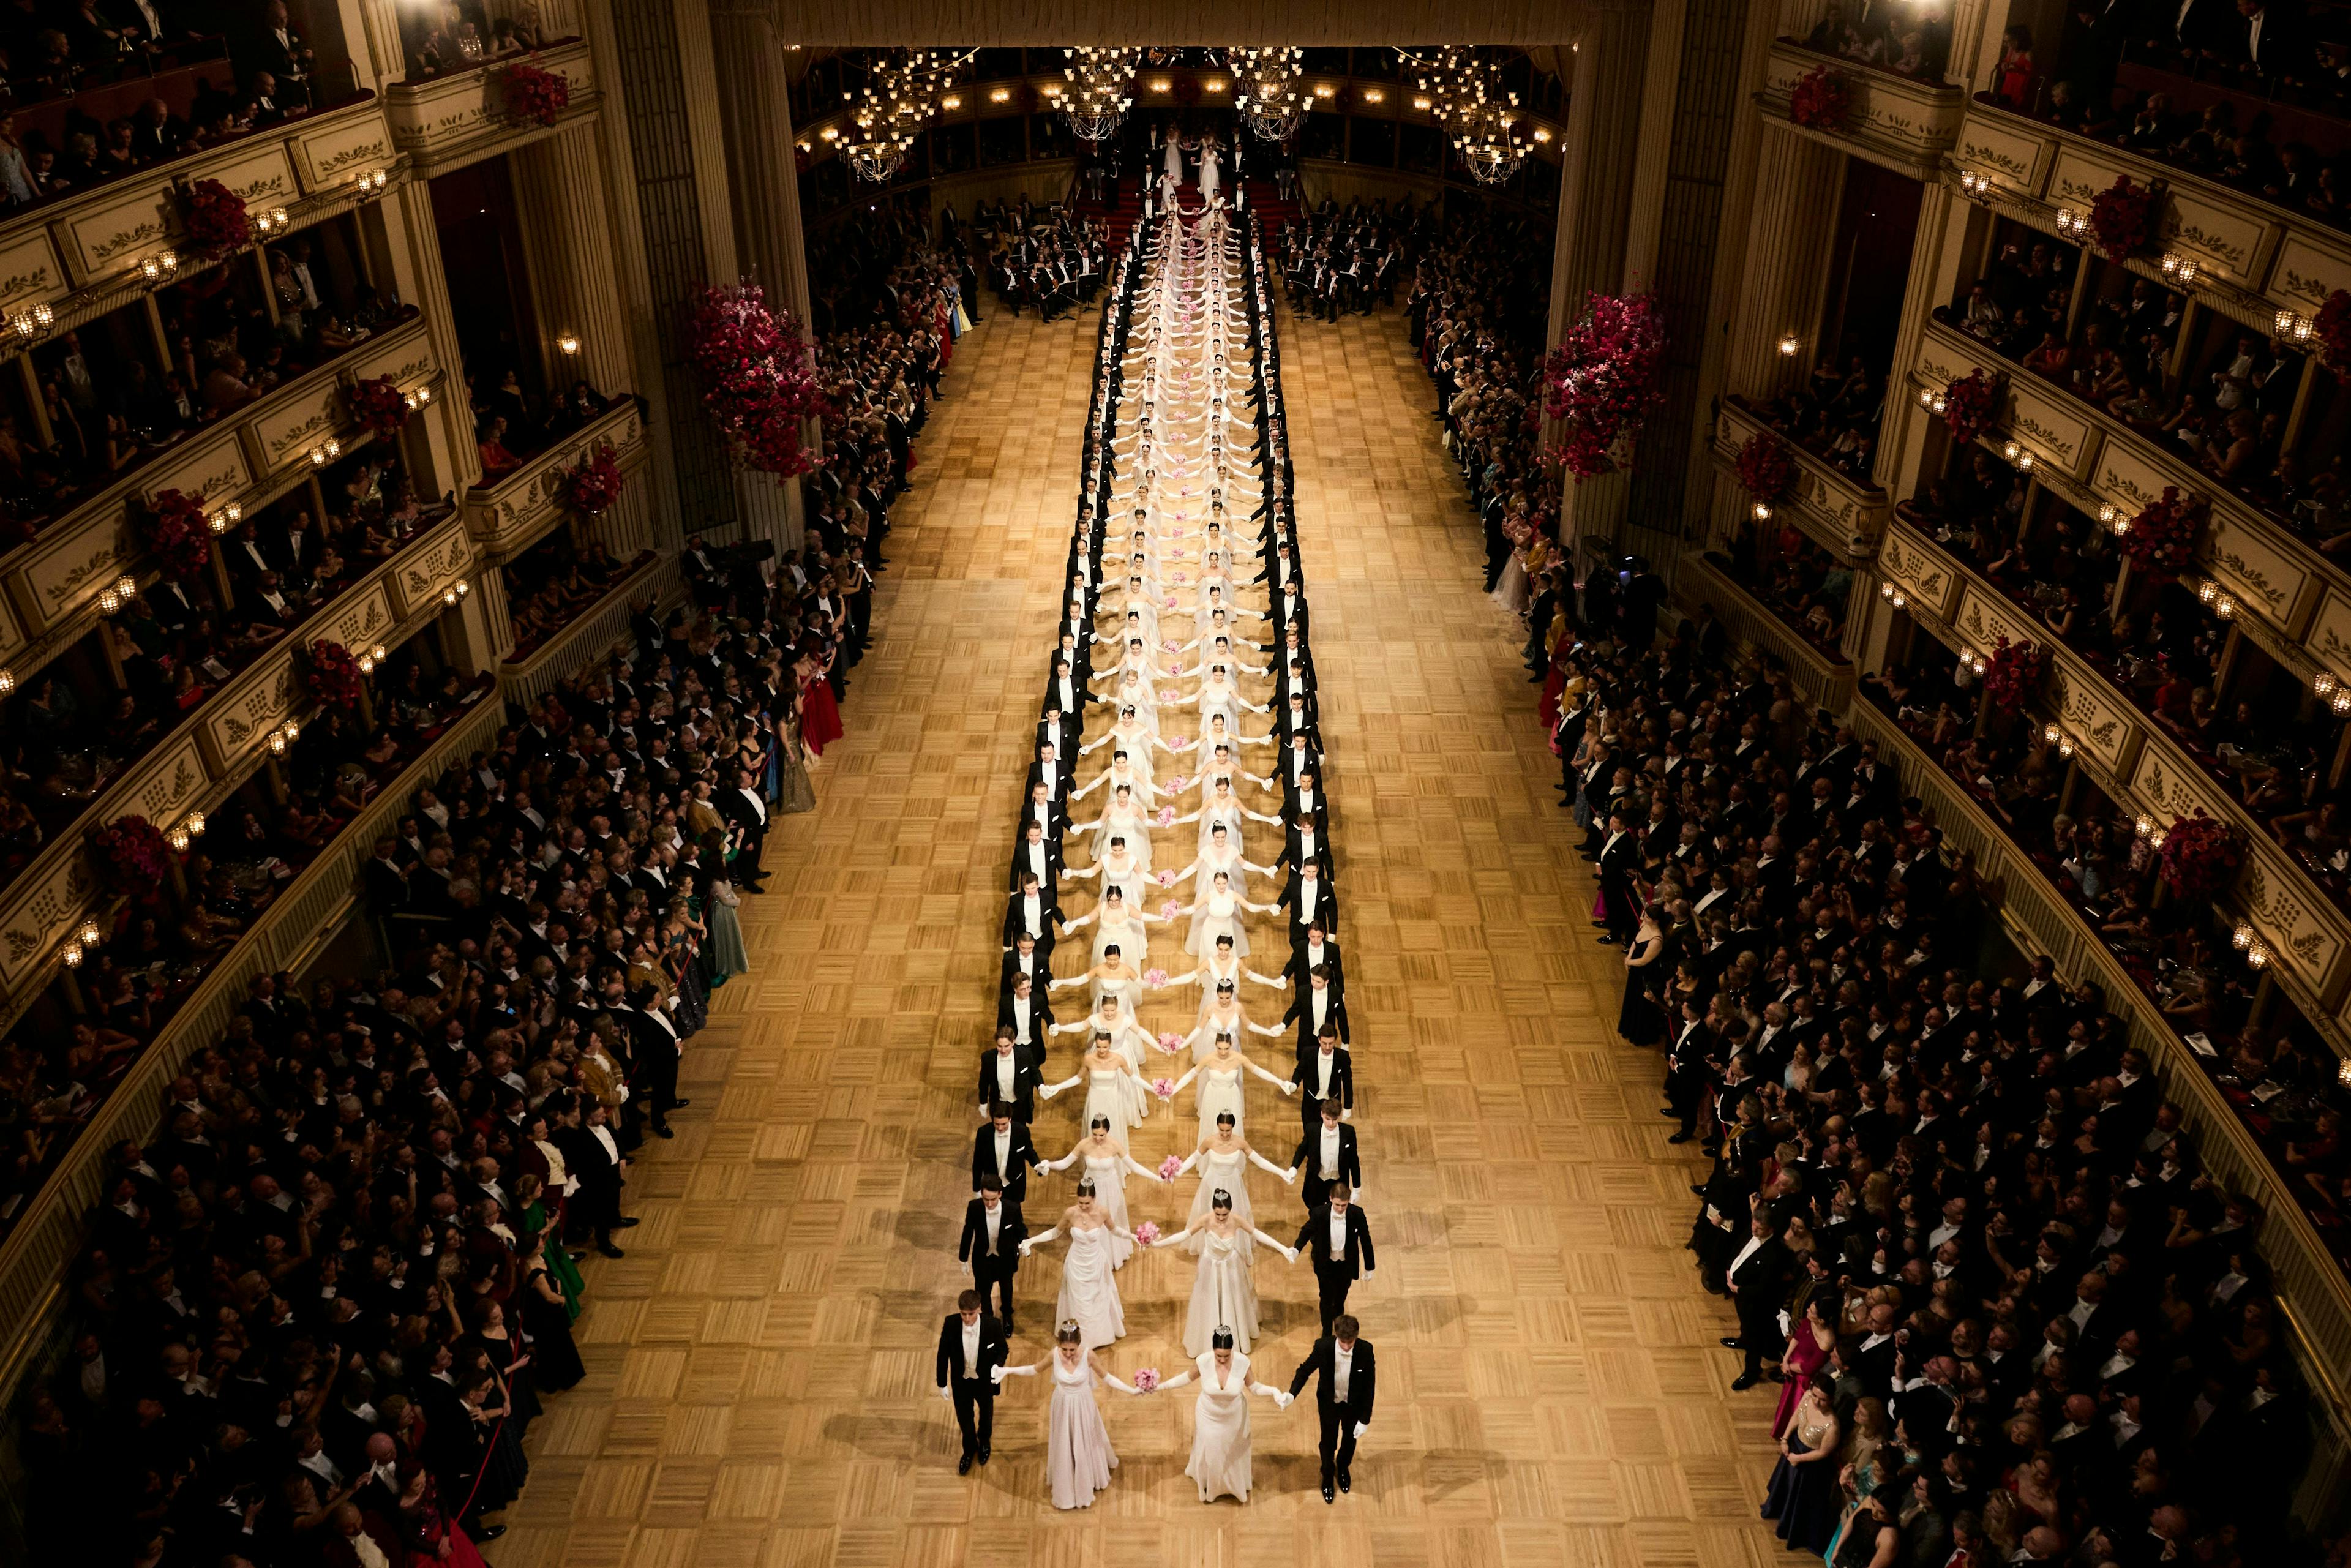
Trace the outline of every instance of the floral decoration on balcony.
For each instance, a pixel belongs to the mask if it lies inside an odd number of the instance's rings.
[[[2210,515],[2210,503],[2206,498],[2167,486],[2158,500],[2149,504],[2131,519],[2121,538],[2122,550],[2137,568],[2168,580],[2194,564],[2196,548]]]
[[[362,694],[361,676],[356,658],[344,645],[328,639],[313,640],[308,650],[307,683],[311,695],[321,706],[345,713],[358,707]]]
[[[1944,391],[1945,419],[1952,438],[1963,444],[1970,444],[1991,426],[2001,388],[2001,381],[1979,369],[1950,382]]]
[[[2006,636],[2001,636],[1987,661],[1981,685],[1987,697],[2000,712],[2013,713],[2021,709],[2040,686],[2049,664],[2049,650],[2031,641],[2012,644]]]
[[[353,419],[379,435],[393,434],[404,426],[413,412],[405,395],[391,376],[358,380],[345,392],[346,403]]]
[[[515,123],[528,122],[552,127],[571,100],[568,76],[521,61],[503,68],[498,76],[508,119]]]
[[[1756,500],[1767,503],[1776,501],[1786,494],[1794,477],[1794,466],[1787,444],[1773,434],[1759,432],[1744,441],[1736,457],[1736,473],[1740,483]]]
[[[2313,324],[2314,335],[2319,356],[2339,380],[2351,381],[2351,291],[2336,289],[2328,296],[2316,314]]]
[[[171,862],[169,847],[162,831],[142,815],[127,815],[87,834],[84,841],[102,883],[112,891],[151,901],[159,894],[168,876]]]
[[[2136,184],[2126,175],[2118,175],[2115,184],[2094,197],[2088,221],[2095,246],[2110,260],[2121,260],[2146,247],[2151,241],[2157,193],[2153,187]]]
[[[830,412],[817,378],[812,351],[799,324],[787,312],[771,311],[757,284],[705,287],[696,298],[689,327],[690,354],[702,386],[704,406],[727,439],[739,463],[782,479],[813,471],[823,460],[801,438],[804,423]]]
[[[2231,885],[2245,857],[2242,839],[2234,828],[2199,810],[2191,817],[2175,817],[2161,844],[2159,867],[2163,882],[2172,895],[2194,902],[2210,902]]]
[[[186,582],[199,579],[211,564],[211,531],[200,497],[170,488],[156,495],[151,502],[146,542],[161,573],[171,581]]]
[[[592,517],[604,511],[617,501],[626,483],[612,446],[607,443],[598,447],[566,476],[563,484],[564,500],[581,516]]]
[[[1851,79],[1844,73],[1824,65],[1809,71],[1796,82],[1791,95],[1790,120],[1798,126],[1820,129],[1842,129],[1852,108],[1853,89]]]
[[[208,256],[220,257],[247,243],[253,231],[246,201],[216,179],[199,179],[191,184],[185,197],[184,231],[190,246]]]
[[[1579,481],[1629,465],[1631,446],[1646,417],[1664,402],[1664,394],[1657,385],[1667,344],[1663,316],[1652,295],[1614,296],[1594,293],[1588,298],[1586,312],[1546,358],[1543,369],[1545,414],[1565,425],[1561,443],[1548,455],[1563,465]]]

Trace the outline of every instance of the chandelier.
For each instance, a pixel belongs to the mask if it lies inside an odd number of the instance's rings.
[[[1457,153],[1481,184],[1496,185],[1506,182],[1521,167],[1528,151],[1516,133],[1518,98],[1504,87],[1499,67],[1469,47],[1450,46],[1426,58],[1400,50],[1405,61],[1416,70],[1419,88],[1430,99],[1432,117],[1442,126]]]
[[[1133,101],[1126,87],[1135,74],[1138,51],[1133,48],[1081,46],[1064,50],[1072,63],[1063,70],[1072,90],[1063,95],[1062,109],[1076,137],[1089,143],[1101,143],[1116,132]]]
[[[900,51],[869,63],[867,82],[861,94],[844,91],[843,98],[854,102],[850,127],[841,138],[841,152],[857,178],[874,183],[887,183],[904,165],[924,125],[936,112],[941,95],[968,55],[936,49]]]
[[[1312,100],[1301,79],[1302,50],[1297,47],[1237,47],[1225,50],[1225,62],[1236,78],[1235,107],[1243,111],[1251,129],[1262,141],[1284,142],[1296,133],[1310,110]]]

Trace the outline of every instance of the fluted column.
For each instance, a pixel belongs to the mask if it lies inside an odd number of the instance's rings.
[[[1753,398],[1773,397],[1808,371],[1819,350],[1817,339],[1844,169],[1844,155],[1819,142],[1766,123],[1745,251],[1744,286],[1729,347],[1724,390]],[[1800,347],[1793,356],[1782,356],[1778,342],[1784,333],[1795,333]]]
[[[397,20],[397,0],[339,0],[338,9],[359,89],[376,90],[385,82],[401,80],[407,67]]]
[[[582,375],[602,394],[634,389],[626,315],[607,237],[605,177],[594,126],[576,123],[510,154],[509,162],[520,221],[518,225],[538,320],[547,340],[538,346],[549,388],[560,390]],[[580,344],[576,357],[563,354],[558,341],[568,333]]]
[[[434,478],[440,489],[461,493],[480,477],[479,453],[473,437],[464,382],[465,367],[438,242],[429,188],[423,181],[409,180],[394,186],[391,197],[371,204],[371,225],[365,230],[375,250],[380,278],[389,277],[395,297],[418,308],[444,380],[441,392],[428,406],[424,418],[428,448],[443,469]]]

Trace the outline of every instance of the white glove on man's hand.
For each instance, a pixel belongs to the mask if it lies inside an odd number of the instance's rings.
[[[1359,1438],[1367,1431],[1367,1422],[1356,1422],[1353,1427],[1353,1435]]]

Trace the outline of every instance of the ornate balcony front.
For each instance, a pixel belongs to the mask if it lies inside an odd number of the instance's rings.
[[[623,474],[633,476],[651,457],[641,408],[635,397],[622,393],[604,413],[489,483],[478,484],[464,497],[465,512],[476,541],[492,561],[504,562],[524,550],[560,521],[576,516],[565,497],[569,475],[601,448],[610,445]]]
[[[1740,450],[1749,440],[1766,434],[1783,443],[1794,462],[1797,474],[1789,494],[1775,504],[1782,514],[1845,566],[1856,565],[1874,557],[1892,508],[1886,491],[1848,476],[1794,442],[1778,434],[1744,399],[1730,396],[1720,403],[1712,445],[1714,455],[1726,468],[1735,470]]]
[[[560,41],[528,56],[483,63],[472,68],[416,82],[392,85],[385,89],[385,103],[393,147],[416,172],[426,177],[444,173],[550,135],[566,124],[594,117],[600,99],[590,47],[583,38]],[[518,67],[534,68],[563,78],[569,101],[551,120],[543,121],[517,114],[510,104],[510,71]]]
[[[1712,562],[1698,555],[1688,555],[1677,564],[1677,592],[1686,601],[1712,603],[1719,619],[1738,641],[1754,646],[1782,666],[1807,705],[1841,712],[1853,699],[1855,671],[1850,662],[1817,649]]]
[[[1968,101],[1963,88],[1938,81],[1903,76],[1811,48],[1795,39],[1783,37],[1773,42],[1766,66],[1766,84],[1756,98],[1764,113],[1786,124],[1792,131],[1917,180],[1935,181],[1957,140]],[[1799,81],[1819,69],[1840,76],[1850,90],[1851,106],[1843,124],[1834,128],[1800,125],[1790,120],[1792,99]]]

